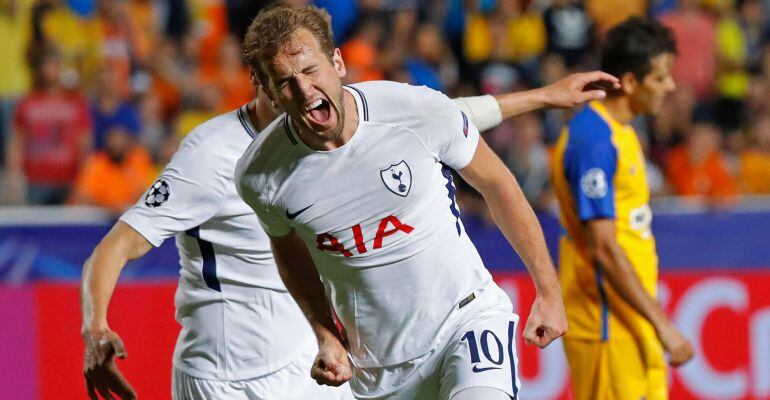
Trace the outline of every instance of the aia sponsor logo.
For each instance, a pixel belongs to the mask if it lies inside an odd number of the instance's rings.
[[[318,234],[316,238],[317,246],[318,250],[334,253],[340,253],[345,257],[350,257],[354,255],[353,250],[360,254],[365,254],[368,250],[366,246],[365,236],[360,223],[350,228],[352,232],[356,249],[349,249],[344,246],[336,236],[329,232]],[[402,222],[396,217],[391,215],[382,219],[379,224],[373,240],[372,249],[375,250],[381,248],[385,239],[400,232],[408,235],[415,229],[411,226]]]

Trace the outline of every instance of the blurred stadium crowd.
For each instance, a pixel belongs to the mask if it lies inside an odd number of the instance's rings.
[[[387,78],[431,87],[453,96],[505,93],[555,82],[570,72],[598,68],[597,49],[606,30],[633,14],[657,17],[675,32],[679,54],[675,72],[678,88],[656,118],[643,118],[634,122],[648,156],[648,175],[653,196],[686,195],[693,203],[730,208],[742,195],[770,193],[770,29],[769,0],[585,0],[313,0],[333,15],[333,29],[348,69],[347,82]],[[0,127],[3,163],[1,204],[87,204],[105,207],[117,214],[136,201],[168,161],[182,138],[196,125],[220,113],[237,108],[254,96],[247,69],[241,62],[240,40],[254,15],[271,2],[252,0],[0,0]],[[549,184],[549,148],[574,110],[551,110],[517,117],[484,134],[486,139],[512,170],[535,209],[549,209],[555,204]],[[483,212],[466,187],[466,210]]]

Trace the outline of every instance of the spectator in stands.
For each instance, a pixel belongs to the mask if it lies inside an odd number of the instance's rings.
[[[723,155],[720,149],[720,143],[721,137],[717,126],[705,115],[695,120],[684,143],[669,152],[666,167],[666,172],[675,195],[689,196],[688,201],[698,204],[721,207],[731,205],[736,201],[737,189],[736,182],[729,172]]]
[[[593,22],[581,4],[573,0],[555,0],[545,11],[543,17],[548,39],[547,52],[561,55],[567,66],[572,67],[585,61],[592,41]]]
[[[56,48],[60,55],[62,70],[63,85],[69,87],[81,86],[86,87],[90,86],[88,81],[95,76],[100,64],[100,47],[101,33],[98,25],[91,17],[78,15],[67,5],[65,0],[39,0],[33,9],[32,26],[32,49],[33,53],[43,52],[45,48]]]
[[[146,56],[149,51],[145,34],[135,26],[136,22],[130,19],[125,6],[125,2],[112,0],[98,0],[97,12],[93,21],[98,27],[100,64],[99,69],[112,69],[117,75],[117,82],[121,96],[127,96],[131,95],[131,80],[134,66],[146,64]]]
[[[516,178],[525,196],[535,210],[545,210],[551,207],[555,199],[551,190],[549,181],[550,171],[550,155],[544,143],[544,133],[541,119],[536,113],[527,113],[513,119],[514,127],[513,144],[503,156],[504,161]]]
[[[192,29],[191,34],[187,36],[198,44],[197,55],[197,61],[204,68],[213,68],[217,65],[221,47],[228,34],[228,29],[227,12],[226,7],[228,2],[224,0],[190,1],[186,1],[192,7]]]
[[[125,6],[127,15],[132,24],[133,29],[144,34],[144,44],[150,53],[154,50],[161,40],[163,26],[160,18],[162,14],[155,0],[128,0]],[[166,9],[167,12],[171,10]]]
[[[718,67],[717,84],[718,98],[716,102],[715,113],[716,122],[725,134],[735,134],[737,130],[741,128],[745,121],[745,105],[744,101],[748,93],[750,78],[747,67],[749,59],[748,44],[747,38],[741,26],[741,21],[737,10],[733,8],[731,2],[726,2],[725,6],[721,13],[722,17],[717,26],[717,51]],[[742,0],[738,5],[743,6]]]
[[[199,81],[208,84],[215,86],[221,94],[222,102],[218,107],[220,111],[234,110],[251,100],[254,96],[254,90],[252,86],[244,83],[249,82],[249,72],[242,61],[240,41],[233,36],[226,36],[221,42],[218,60],[215,64],[211,65],[207,64],[202,64],[199,71]]]
[[[767,41],[768,37],[768,30],[764,21],[766,9],[763,0],[737,0],[736,3],[738,14],[739,25],[744,37],[747,55],[747,66],[750,70],[754,70],[758,69],[761,62],[763,43]]]
[[[528,78],[535,77],[538,67],[537,61],[545,49],[547,35],[544,23],[541,15],[526,7],[518,0],[503,0],[497,2],[494,11],[490,14],[485,14],[481,8],[472,10],[468,18],[465,42],[465,51],[468,58],[477,63],[488,61],[506,62],[516,64]]]
[[[702,102],[707,101],[713,93],[714,78],[716,71],[716,27],[707,13],[701,8],[699,0],[679,0],[679,7],[674,11],[660,17],[661,23],[673,31],[677,44],[678,54],[673,74],[679,88],[692,91],[697,99]]]
[[[111,68],[105,68],[99,72],[96,88],[96,95],[91,106],[91,110],[94,128],[94,149],[99,150],[104,148],[107,134],[113,127],[118,125],[129,131],[134,136],[138,134],[141,129],[141,125],[137,111],[133,105],[128,101],[121,88],[118,72]]]
[[[345,80],[350,83],[374,80],[382,80],[384,76],[379,64],[379,46],[382,39],[383,29],[382,24],[377,19],[371,18],[365,18],[355,30],[351,38],[341,46],[341,51],[344,58],[347,71]]]
[[[619,23],[633,16],[644,16],[647,12],[647,0],[586,0],[585,5],[586,9],[597,27],[597,33],[600,38],[604,37],[607,31]]]
[[[185,76],[186,71],[183,69],[179,50],[171,40],[162,40],[150,59],[150,64],[151,82],[150,92],[158,98],[161,108],[161,113],[164,120],[170,120],[179,110],[181,106],[182,91],[182,87],[187,84]]]
[[[31,204],[62,204],[66,198],[72,183],[77,174],[82,159],[90,150],[92,139],[91,122],[87,103],[84,98],[75,92],[65,90],[61,84],[62,65],[60,56],[54,49],[46,49],[36,61],[36,89],[21,100],[16,111],[6,159],[9,182],[6,188],[10,194],[20,195],[22,178],[26,178],[27,190],[27,202]],[[10,200],[20,201],[18,197]]]
[[[163,119],[163,111],[160,99],[155,93],[150,92],[141,97],[139,101],[139,111],[141,123],[141,130],[139,134],[139,141],[142,146],[150,151],[154,159],[156,159],[165,137],[168,133],[167,127]]]
[[[754,121],[751,131],[751,144],[743,152],[740,157],[740,180],[743,192],[749,194],[761,194],[766,195],[770,194],[770,115],[764,113]]]
[[[134,136],[121,126],[113,126],[108,132],[104,149],[96,152],[88,158],[78,176],[71,198],[71,203],[97,206],[109,209],[111,213],[118,215],[135,202],[155,177],[152,162],[147,152],[140,146],[136,144]]]
[[[347,40],[357,21],[360,16],[356,0],[314,0],[313,3],[318,7],[324,8],[328,11],[332,18],[332,29],[335,42],[342,43]],[[345,60],[347,65],[348,60],[346,56]]]
[[[449,50],[444,41],[438,27],[432,24],[425,23],[418,26],[415,36],[413,54],[405,61],[405,69],[409,77],[410,83],[416,85],[424,85],[438,91],[445,91],[447,85],[456,82],[457,74],[451,74],[450,70],[453,64]]]
[[[0,64],[0,157],[4,156],[5,144],[9,137],[12,123],[13,109],[20,98],[27,93],[31,85],[31,78],[26,58],[26,53],[31,31],[30,25],[32,0],[7,0],[0,2],[0,50],[3,60]]]
[[[175,121],[174,134],[180,139],[184,138],[190,131],[198,125],[214,117],[220,113],[222,100],[219,88],[211,84],[204,83],[197,86],[198,88],[195,98],[190,98],[191,103],[189,108],[184,109],[178,116]]]

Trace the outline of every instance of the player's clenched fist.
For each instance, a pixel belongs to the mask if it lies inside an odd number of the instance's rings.
[[[560,295],[541,296],[537,295],[531,309],[523,334],[526,345],[536,344],[539,348],[544,348],[553,341],[565,334],[567,330],[567,323],[565,309]]]
[[[658,329],[658,335],[664,347],[669,354],[669,364],[674,367],[677,367],[689,361],[694,355],[694,350],[689,340],[682,335],[670,322],[662,329]]]
[[[347,351],[343,345],[338,340],[332,340],[319,345],[319,352],[311,368],[311,376],[319,385],[340,386],[352,378],[352,372]]]
[[[103,399],[113,399],[115,395],[119,398],[124,400],[128,399],[132,400],[137,398],[136,392],[117,368],[114,357],[125,359],[127,355],[122,341],[116,333],[109,330],[84,330],[83,337],[85,346],[84,367],[84,373],[89,399],[98,400],[97,392]]]

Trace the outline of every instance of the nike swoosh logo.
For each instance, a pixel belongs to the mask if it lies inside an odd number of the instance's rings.
[[[475,364],[472,369],[472,371],[476,373],[483,372],[489,370],[501,369],[503,367],[494,367],[482,368],[478,368]]]
[[[292,220],[294,219],[302,213],[314,205],[315,204],[312,204],[294,213],[290,213],[288,209],[286,211],[286,216],[287,218]]]

